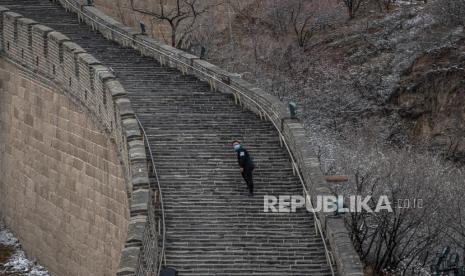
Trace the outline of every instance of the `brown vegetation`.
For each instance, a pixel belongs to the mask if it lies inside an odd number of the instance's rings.
[[[5,263],[5,262],[9,260],[9,259],[12,255],[14,253],[15,249],[13,246],[5,245],[0,244],[0,266]]]
[[[311,1],[291,0],[249,1],[231,0],[223,3],[225,13],[221,15],[205,13],[196,23],[214,26],[190,37],[190,45],[200,45],[207,50],[206,58],[254,83],[285,101],[292,100],[298,103],[300,116],[306,127],[313,145],[320,153],[322,169],[327,175],[347,175],[350,181],[343,185],[335,184],[334,193],[346,195],[354,194],[378,196],[387,195],[394,204],[406,199],[423,201],[421,208],[395,208],[393,213],[354,213],[347,216],[347,224],[356,247],[369,270],[378,275],[391,273],[423,275],[435,258],[435,253],[446,244],[465,256],[465,213],[460,209],[465,191],[462,164],[447,162],[465,160],[465,132],[464,87],[465,0],[406,1],[384,0],[315,0]],[[199,55],[199,47],[186,47],[194,53]],[[213,24],[226,20],[226,24]]]

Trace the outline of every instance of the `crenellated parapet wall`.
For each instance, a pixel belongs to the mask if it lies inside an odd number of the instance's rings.
[[[277,98],[267,93],[261,89],[228,72],[197,57],[167,45],[141,34],[111,18],[92,6],[83,5],[83,1],[75,0],[58,0],[67,10],[77,13],[80,20],[85,22],[108,39],[116,42],[122,45],[136,49],[143,55],[152,57],[157,60],[163,65],[176,68],[185,73],[196,75],[199,79],[209,82],[212,90],[230,94],[235,98],[237,104],[256,113],[261,117],[271,121],[280,133],[280,137],[289,150],[296,170],[300,173],[309,195],[314,199],[316,195],[329,195],[331,192],[321,172],[318,159],[306,137],[304,128],[298,120],[290,118],[286,106]],[[344,218],[320,212],[316,214],[321,224],[323,232],[329,244],[330,250],[337,268],[339,275],[363,275],[363,268],[359,257],[354,248],[344,223]]]
[[[156,242],[158,233],[155,207],[157,203],[150,186],[146,151],[142,132],[125,90],[108,68],[63,34],[0,6],[0,48],[4,86],[1,94],[8,106],[1,110],[5,120],[0,123],[8,128],[25,129],[23,146],[32,151],[38,146],[27,136],[32,133],[43,138],[42,152],[58,157],[49,166],[55,165],[61,180],[44,177],[44,182],[49,193],[61,193],[55,198],[48,197],[40,204],[54,206],[52,211],[44,213],[27,204],[20,209],[31,214],[15,214],[13,202],[2,197],[5,193],[0,193],[0,202],[13,229],[21,237],[30,237],[23,243],[36,255],[44,254],[42,263],[57,275],[107,275],[116,273],[120,275],[146,275],[148,271],[156,271],[159,247]],[[33,94],[41,91],[43,86],[51,96],[44,100],[39,100],[48,112],[42,117],[35,119],[33,114],[24,115],[24,120],[17,120],[12,104],[16,104],[23,109],[30,109],[35,103],[23,102],[25,97],[43,97]],[[9,145],[1,145],[0,159],[4,157],[9,160],[0,160],[6,174],[14,170],[7,164],[17,157],[19,165],[27,162],[21,159],[26,156],[13,155]],[[39,236],[34,238],[33,231],[50,236],[58,235],[62,242],[77,245],[64,252],[59,246],[66,246],[57,242],[48,243]],[[24,199],[19,192],[10,192],[14,183],[0,182],[0,190]],[[43,196],[37,192],[43,188],[39,182],[31,179],[33,201]],[[44,220],[56,213],[60,213],[52,221],[65,226],[61,230],[55,225],[48,226],[34,217]],[[4,139],[9,142],[15,130],[7,130]],[[24,171],[35,170],[39,163],[24,167]],[[117,167],[122,172],[114,178],[110,176]],[[65,262],[70,258],[76,265],[68,267]],[[31,129],[30,120],[35,120],[37,129]],[[71,207],[61,206],[63,201],[73,203]],[[51,174],[48,167],[43,167],[44,175]],[[25,224],[35,228],[28,233]],[[57,259],[46,258],[46,254],[56,256]],[[17,96],[15,91],[21,91],[21,97]],[[75,216],[83,216],[74,222]],[[51,114],[55,109],[58,115]],[[101,241],[97,237],[105,237]],[[121,197],[121,190],[125,196]]]

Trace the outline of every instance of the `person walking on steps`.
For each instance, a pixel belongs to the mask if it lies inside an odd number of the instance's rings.
[[[248,190],[249,190],[249,196],[253,196],[254,192],[253,181],[253,171],[255,167],[255,165],[251,156],[246,149],[241,146],[240,141],[236,140],[235,139],[232,143],[235,151],[237,153],[237,157],[240,168],[240,169],[242,176],[246,182]]]

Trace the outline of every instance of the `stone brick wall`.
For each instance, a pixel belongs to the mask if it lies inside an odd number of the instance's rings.
[[[119,258],[126,236],[128,221],[128,203],[122,167],[117,156],[115,146],[87,112],[52,86],[48,86],[23,73],[18,67],[2,58],[0,62],[0,177],[0,208],[6,223],[17,235],[28,253],[47,266],[48,270],[55,275],[114,275],[119,263]]]
[[[300,172],[309,195],[314,199],[317,195],[329,195],[330,191],[319,168],[318,159],[307,141],[303,126],[298,120],[290,118],[287,108],[279,99],[230,73],[195,56],[176,49],[149,37],[141,35],[136,31],[118,22],[95,7],[89,6],[81,6],[79,0],[58,0],[62,5],[71,11],[78,13],[83,21],[92,26],[106,37],[123,45],[130,46],[139,51],[143,55],[152,57],[164,65],[176,68],[183,72],[195,75],[200,79],[209,82],[212,90],[230,94],[235,98],[236,102],[244,108],[251,110],[266,119],[272,121],[280,133],[280,137],[287,145],[293,158],[296,171]],[[348,231],[345,227],[343,217],[337,217],[321,212],[316,215],[321,223],[322,230],[329,245],[339,275],[363,276],[363,266],[351,242]]]
[[[110,70],[64,35],[0,6],[0,143],[0,212],[5,216],[7,224],[16,232],[27,252],[37,258],[55,275],[146,275],[148,271],[155,271],[159,252],[156,241],[155,197],[150,188],[145,147],[142,132],[125,91]]]

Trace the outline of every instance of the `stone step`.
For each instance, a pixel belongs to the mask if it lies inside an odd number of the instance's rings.
[[[69,37],[104,64],[111,67],[119,80],[127,91],[132,104],[146,131],[153,151],[165,202],[166,220],[166,259],[168,265],[174,267],[183,275],[207,276],[212,275],[265,275],[270,276],[301,275],[330,275],[321,238],[315,234],[313,216],[304,210],[289,214],[263,213],[264,195],[302,195],[302,185],[294,174],[287,153],[280,145],[277,132],[272,124],[234,104],[234,99],[229,95],[211,91],[209,85],[190,75],[184,75],[174,69],[161,66],[156,60],[142,56],[131,48],[126,48],[105,39],[87,26],[78,23],[76,15],[68,13],[58,5],[48,0],[0,0],[0,4],[61,32]],[[256,192],[254,197],[248,197],[246,187],[238,169],[236,157],[230,144],[233,139],[241,139],[254,157],[257,167],[254,173]],[[151,176],[152,186],[156,185],[154,176]]]

